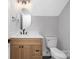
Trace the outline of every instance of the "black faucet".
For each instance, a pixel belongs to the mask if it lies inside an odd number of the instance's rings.
[[[21,29],[23,30],[19,33],[22,34],[26,34],[27,36],[27,32],[25,32],[25,29]]]
[[[23,34],[25,34],[25,29],[23,29]]]

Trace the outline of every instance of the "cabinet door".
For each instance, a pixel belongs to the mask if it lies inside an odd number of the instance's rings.
[[[31,46],[26,46],[28,45],[22,47],[22,59],[32,59],[31,56],[32,58]]]
[[[20,46],[11,46],[11,51],[10,49],[11,53],[11,58],[9,59],[21,59],[21,50]]]

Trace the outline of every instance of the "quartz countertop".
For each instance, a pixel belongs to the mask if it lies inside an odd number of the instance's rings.
[[[16,34],[18,33],[14,34],[10,34],[8,38],[8,39],[13,38],[42,38],[44,37],[40,34],[36,32],[31,32],[27,34],[22,35],[24,34]]]

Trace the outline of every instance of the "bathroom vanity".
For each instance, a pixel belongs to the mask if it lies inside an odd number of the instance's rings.
[[[42,59],[42,39],[40,38],[11,38],[10,41],[10,59]]]

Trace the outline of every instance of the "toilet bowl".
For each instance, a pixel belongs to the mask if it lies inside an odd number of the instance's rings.
[[[47,48],[48,47],[49,48],[52,58],[54,57],[56,59],[67,59],[67,57],[65,53],[57,48],[56,49],[57,43],[57,37],[53,36],[55,37],[46,37]]]
[[[51,54],[51,56],[55,58],[56,59],[67,59],[67,57],[64,52],[56,48],[50,48]]]

